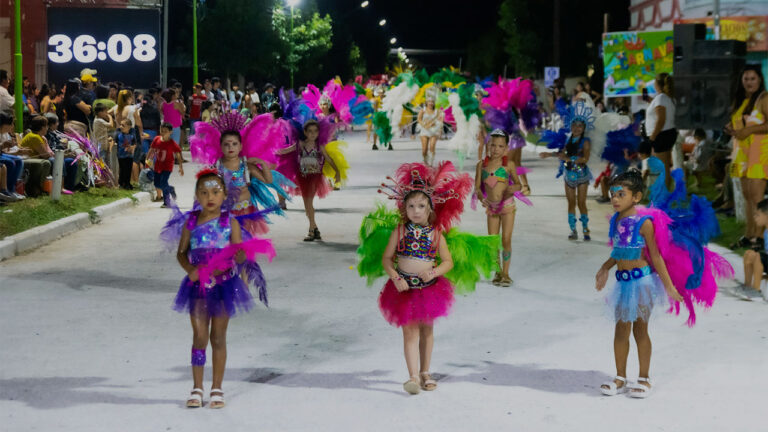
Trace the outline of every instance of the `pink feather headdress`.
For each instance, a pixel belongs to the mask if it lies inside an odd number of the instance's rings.
[[[215,165],[223,156],[221,145],[221,136],[226,132],[236,132],[240,135],[243,148],[241,156],[248,158],[259,158],[271,164],[277,164],[275,150],[284,144],[285,138],[280,125],[270,113],[259,115],[248,122],[248,118],[236,112],[228,112],[209,122],[200,122],[195,125],[196,133],[190,139],[190,148],[193,160],[206,165]]]
[[[464,201],[472,187],[472,181],[469,175],[458,173],[450,161],[443,161],[436,167],[430,167],[422,163],[407,163],[402,165],[397,169],[394,177],[387,177],[394,185],[380,184],[385,190],[379,188],[378,192],[387,195],[389,199],[396,200],[399,208],[403,213],[405,204],[404,199],[410,193],[416,191],[422,192],[430,198],[435,214],[434,226],[441,231],[448,231],[454,223],[458,222],[464,209]]]

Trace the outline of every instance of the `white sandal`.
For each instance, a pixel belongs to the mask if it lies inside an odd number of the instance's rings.
[[[225,407],[225,402],[223,397],[224,393],[221,389],[211,389],[210,396],[210,400],[209,407],[213,409],[219,409]],[[214,393],[219,393],[215,396]]]
[[[421,389],[425,391],[434,391],[437,387],[437,381],[432,378],[430,372],[420,372],[421,382]]]
[[[627,382],[625,377],[615,376],[613,381],[603,383],[600,388],[603,395],[610,396],[614,396],[620,393],[626,392],[628,387]],[[616,380],[620,381],[624,383],[621,387],[617,387]],[[604,389],[604,386],[609,387]]]
[[[420,380],[418,376],[413,376],[403,384],[403,387],[406,392],[412,395],[420,394],[419,393],[421,389]]]
[[[203,396],[204,392],[203,389],[198,388],[194,388],[191,392],[190,396],[186,401],[186,408],[200,408],[203,404]]]
[[[649,397],[652,391],[652,387],[650,387],[651,383],[649,378],[639,377],[637,381],[639,383],[644,382],[648,383],[648,386],[641,384],[636,384],[631,386],[630,389],[629,396],[636,398],[645,398]]]

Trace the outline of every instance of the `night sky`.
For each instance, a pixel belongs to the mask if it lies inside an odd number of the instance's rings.
[[[508,58],[501,48],[503,36],[497,25],[501,0],[448,1],[444,0],[371,0],[367,8],[360,8],[361,0],[300,0],[298,7],[304,12],[314,10],[332,15],[334,28],[333,47],[328,54],[329,61],[339,63],[346,61],[352,41],[359,46],[367,62],[367,70],[371,74],[384,72],[387,66],[392,64],[392,56],[387,61],[387,53],[390,48],[455,50],[462,51],[438,56],[408,55],[417,66],[426,68],[431,72],[448,65],[458,66],[460,56],[465,67],[468,63],[468,48],[478,45],[493,52],[497,60],[492,71],[470,71],[483,74],[500,73]],[[603,27],[603,13],[610,13],[609,31],[625,31],[629,25],[629,0],[561,0],[561,68],[565,74],[584,75],[588,64],[600,68],[598,53]],[[553,0],[528,0],[528,10],[541,44],[541,63],[552,64]],[[174,0],[171,4],[171,33],[182,41],[171,40],[170,52],[174,52],[174,43],[179,53],[189,50],[188,36],[191,2],[187,0]],[[391,37],[398,38],[395,46],[388,43]],[[383,28],[378,23],[384,17],[388,22]]]

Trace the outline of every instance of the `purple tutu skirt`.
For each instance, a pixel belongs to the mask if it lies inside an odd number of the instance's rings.
[[[212,287],[201,290],[198,282],[191,282],[188,277],[184,278],[174,301],[173,309],[179,312],[187,312],[195,316],[206,317],[227,315],[231,317],[242,311],[246,312],[254,306],[255,302],[248,288],[239,275],[235,275],[228,279],[221,281]]]
[[[398,292],[392,280],[388,280],[379,297],[379,307],[386,321],[397,327],[415,323],[431,325],[435,319],[448,315],[454,302],[453,287],[448,280],[443,277],[438,277],[436,282],[432,285],[421,289],[410,289],[404,292]]]

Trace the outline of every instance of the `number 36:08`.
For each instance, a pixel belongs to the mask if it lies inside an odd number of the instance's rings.
[[[90,63],[98,60],[103,61],[108,58],[116,62],[125,62],[133,57],[136,61],[147,62],[156,60],[157,54],[155,49],[156,43],[155,37],[149,34],[139,34],[132,38],[124,34],[113,34],[106,42],[97,42],[92,35],[81,35],[72,40],[69,36],[62,34],[56,34],[49,37],[48,43],[53,49],[48,55],[49,60],[55,63],[69,63],[73,58],[80,63]]]

